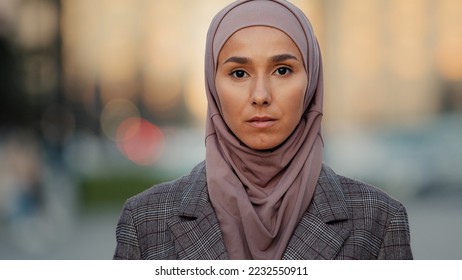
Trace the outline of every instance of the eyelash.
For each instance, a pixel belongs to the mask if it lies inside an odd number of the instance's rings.
[[[281,66],[283,67],[278,67],[275,72],[277,72],[279,75],[284,76],[289,74],[292,73],[293,70],[290,68],[286,66]],[[282,69],[286,70],[286,73],[283,74],[279,73],[279,70],[283,70]]]
[[[239,79],[244,78],[244,76],[240,77],[237,76],[237,73],[242,73],[244,75],[249,75],[243,70],[235,70],[231,72],[230,75],[231,76],[234,78]]]
[[[284,66],[280,66],[282,67],[278,67],[273,73],[276,73],[281,76],[285,76],[293,72],[293,71],[290,67]],[[244,76],[247,75],[249,74],[244,71],[245,70],[232,70],[229,75],[233,77],[233,78],[240,79],[244,78]],[[283,74],[279,73],[280,70],[284,70],[287,71]],[[238,73],[245,75],[241,77],[238,77],[237,74]]]

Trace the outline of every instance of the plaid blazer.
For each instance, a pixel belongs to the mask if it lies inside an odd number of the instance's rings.
[[[403,205],[376,188],[361,182],[337,175],[324,164],[320,175],[312,202],[297,226],[283,255],[283,259],[412,259],[409,228],[406,211]],[[117,244],[113,258],[118,259],[228,259],[218,220],[209,199],[206,183],[205,163],[203,162],[194,168],[190,174],[170,182],[155,186],[127,200],[116,229]]]

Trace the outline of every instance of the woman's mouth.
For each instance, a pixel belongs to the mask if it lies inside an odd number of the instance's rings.
[[[273,118],[266,116],[255,116],[247,121],[248,124],[253,127],[258,128],[267,128],[273,126],[276,122],[277,120]]]

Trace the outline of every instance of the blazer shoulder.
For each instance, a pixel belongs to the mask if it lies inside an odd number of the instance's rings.
[[[125,209],[130,209],[143,208],[153,206],[157,207],[161,204],[167,204],[171,207],[181,202],[184,196],[184,193],[195,187],[203,175],[205,168],[205,163],[201,162],[193,168],[190,173],[177,178],[171,181],[161,183],[154,185],[140,193],[128,198],[125,204]]]
[[[191,197],[195,197],[196,193],[203,189],[203,182],[205,175],[204,164],[202,163],[194,168],[190,174],[180,177],[172,181],[155,185],[144,191],[128,199],[125,204],[118,222],[116,230],[117,247],[113,259],[175,259],[177,256],[171,233],[169,229],[169,222],[176,220],[184,207],[185,201],[192,201]]]
[[[398,211],[404,209],[403,204],[398,200],[378,187],[356,179],[354,179],[340,175],[337,176],[342,186],[342,188],[346,198],[350,203],[352,207],[356,206],[365,207],[375,207],[389,213],[393,213]]]
[[[343,246],[343,250],[338,254],[336,258],[341,259],[406,259],[412,258],[412,253],[410,247],[410,240],[409,227],[406,209],[402,203],[377,187],[361,181],[332,173],[334,171],[326,172],[331,181],[337,182],[337,190],[341,190],[346,205],[349,218],[336,225],[350,230],[350,234]]]

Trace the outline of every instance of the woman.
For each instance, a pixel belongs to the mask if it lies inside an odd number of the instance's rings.
[[[402,205],[381,191],[364,183],[337,175],[327,166],[322,163],[323,140],[321,134],[323,83],[321,56],[317,42],[309,22],[300,10],[284,0],[240,0],[232,3],[217,14],[210,25],[206,45],[205,69],[208,110],[206,125],[206,160],[194,168],[191,173],[174,181],[158,185],[128,200],[117,227],[117,246],[114,259],[412,259],[407,213]]]

